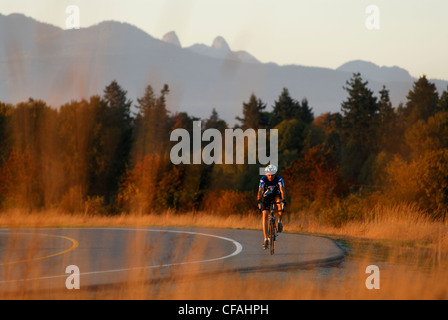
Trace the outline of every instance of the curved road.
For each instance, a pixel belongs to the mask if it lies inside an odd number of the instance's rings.
[[[73,271],[65,268],[73,265],[79,267],[81,287],[108,285],[124,282],[137,275],[149,282],[167,278],[231,272],[272,271],[334,263],[342,260],[346,253],[334,241],[321,237],[281,233],[276,244],[276,254],[272,256],[262,249],[262,231],[223,229],[189,228],[165,228],[149,227],[147,228],[88,228],[66,229],[0,229],[0,293],[11,290],[27,288],[50,290],[65,289],[67,279]]]

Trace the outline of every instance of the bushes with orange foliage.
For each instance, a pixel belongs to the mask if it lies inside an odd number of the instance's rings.
[[[389,184],[388,188],[390,196],[398,201],[412,202],[417,204],[420,208],[426,210],[432,217],[445,219],[448,208],[448,149],[443,149],[438,151],[431,151],[427,152],[417,159],[408,162],[398,157],[395,158],[387,167],[388,180]]]
[[[0,169],[0,199],[3,203],[3,207],[16,207],[20,208],[27,206],[31,208],[39,205],[43,202],[39,177],[40,169],[37,162],[31,157],[30,153],[26,149],[23,153],[13,150],[7,160]]]
[[[325,148],[321,145],[317,145],[307,151],[303,158],[295,161],[281,173],[288,184],[288,194],[292,200],[291,209],[298,209],[306,203],[317,202],[323,204],[328,204],[335,198],[343,195],[346,191],[346,187],[342,180],[339,166],[334,158],[331,150]]]
[[[256,191],[252,192],[246,192],[231,190],[221,190],[219,191],[212,191],[207,193],[204,197],[201,208],[205,211],[208,212],[221,215],[228,216],[236,214],[257,214]]]
[[[161,168],[162,164],[162,158],[157,155],[146,155],[142,161],[138,161],[132,170],[128,170],[124,178],[122,179],[120,189],[118,196],[118,204],[124,211],[137,212],[141,213],[150,212],[155,203],[158,180],[158,172]]]

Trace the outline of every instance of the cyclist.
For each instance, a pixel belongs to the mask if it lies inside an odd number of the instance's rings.
[[[272,201],[278,202],[277,207],[279,216],[278,229],[279,233],[283,231],[282,218],[282,213],[286,204],[284,186],[284,182],[282,178],[277,174],[277,169],[275,165],[270,165],[265,168],[265,176],[262,177],[260,181],[257,199],[258,203],[258,207],[262,212],[262,221],[264,237],[263,248],[265,249],[269,246],[269,241],[267,233],[268,231],[268,219],[270,215],[270,205],[272,200],[267,200],[266,198],[268,190],[268,187],[275,187],[273,191],[274,200]]]

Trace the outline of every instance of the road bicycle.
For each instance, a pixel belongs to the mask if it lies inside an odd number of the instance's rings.
[[[283,203],[281,202],[273,202],[275,201],[271,202],[269,206],[270,208],[270,212],[268,226],[268,234],[270,253],[272,255],[274,255],[275,251],[275,242],[277,238],[278,231],[276,222],[275,217],[275,205],[277,204],[281,204],[282,206],[282,213],[284,209]]]
[[[272,256],[275,252],[275,243],[277,236],[278,231],[277,226],[275,219],[275,205],[281,204],[281,210],[283,214],[284,208],[284,202],[276,202],[275,199],[276,195],[275,190],[275,186],[270,186],[263,196],[265,203],[269,203],[270,212],[268,226],[267,234],[269,243],[270,253]],[[262,214],[263,212],[262,208],[261,204],[259,208]]]
[[[275,242],[277,239],[277,234],[278,230],[277,225],[275,222],[275,205],[281,204],[281,213],[283,213],[285,209],[285,205],[284,201],[278,202],[275,201],[278,195],[277,190],[277,186],[269,186],[265,192],[264,191],[263,197],[265,205],[268,204],[265,208],[268,207],[270,210],[269,220],[268,225],[267,234],[271,256],[275,253]],[[263,213],[263,208],[262,203],[263,202],[259,201],[259,208],[262,215]],[[263,223],[267,223],[264,220]]]

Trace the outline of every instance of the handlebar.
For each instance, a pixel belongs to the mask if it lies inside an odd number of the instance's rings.
[[[285,209],[286,203],[287,202],[283,200],[283,201],[278,202],[274,201],[273,202],[269,202],[269,205],[276,204],[284,204],[284,206],[282,208],[282,213]],[[261,204],[264,202],[260,201],[258,203],[259,205],[259,209],[261,213],[263,211],[261,207]]]

